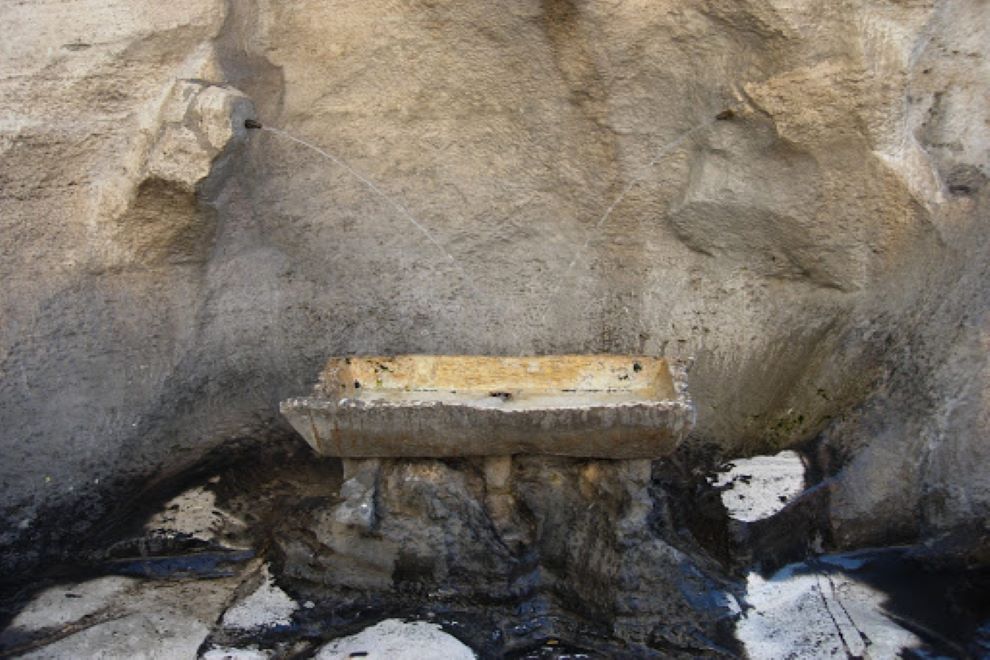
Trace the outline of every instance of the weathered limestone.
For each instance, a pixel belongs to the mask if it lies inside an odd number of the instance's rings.
[[[695,412],[688,397],[682,371],[671,369],[666,360],[642,356],[533,356],[527,357],[417,356],[332,358],[324,369],[312,397],[289,399],[281,403],[281,411],[318,454],[342,457],[413,457],[504,456],[521,453],[620,459],[659,458],[671,453],[690,430]]]
[[[427,2],[386,0],[37,2],[0,6],[0,485],[0,555],[5,566],[60,547],[154,476],[179,472],[227,441],[287,436],[277,403],[304,390],[327,355],[429,353],[489,355],[605,353],[695,357],[691,385],[699,420],[687,442],[715,442],[730,456],[777,451],[825,432],[834,480],[833,525],[842,544],[933,535],[990,517],[987,459],[988,178],[988,4],[980,0],[824,3],[742,0]],[[455,266],[403,218],[339,168],[273,133],[237,134],[244,94],[255,106],[258,118],[341,157],[405,206],[461,264]],[[735,118],[710,121],[729,106]]]

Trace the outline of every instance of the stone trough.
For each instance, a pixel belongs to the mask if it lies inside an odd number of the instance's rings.
[[[312,396],[284,401],[280,411],[318,454],[346,458],[434,458],[528,454],[617,459],[656,459],[671,453],[693,423],[693,409],[686,392],[683,374],[661,358],[611,355],[581,355],[510,357],[410,355],[406,356],[332,358],[327,362]]]
[[[653,524],[652,461],[670,455],[693,425],[694,409],[688,397],[684,370],[657,357],[610,355],[571,355],[519,357],[404,355],[329,359],[311,397],[284,400],[280,410],[319,455],[342,458],[342,482],[337,497],[312,507],[291,526],[305,531],[276,536],[284,576],[318,600],[326,595],[400,608],[427,602],[454,609],[501,604],[509,647],[534,639],[571,636],[569,603],[580,602],[588,625],[603,627],[604,635],[643,645],[657,635],[670,637],[672,645],[689,643],[670,630],[655,632],[657,620],[671,630],[681,625],[711,629],[732,613],[726,604],[696,608],[682,594],[715,593],[712,580],[659,537]]]

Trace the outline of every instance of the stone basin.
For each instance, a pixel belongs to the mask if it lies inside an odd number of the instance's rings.
[[[311,396],[282,401],[281,412],[319,455],[349,458],[496,456],[522,453],[610,459],[654,459],[670,454],[693,424],[694,410],[686,391],[683,371],[654,356],[572,355],[512,357],[407,355],[388,357],[338,357],[329,359]]]

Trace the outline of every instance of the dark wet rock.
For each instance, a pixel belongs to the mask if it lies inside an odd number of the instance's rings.
[[[884,594],[883,612],[899,625],[917,635],[923,642],[921,650],[927,651],[927,655],[920,653],[916,657],[986,657],[976,649],[985,641],[983,629],[990,617],[990,571],[987,567],[963,569],[958,566],[934,565],[924,558],[924,547],[913,546],[862,550],[833,558],[823,557],[824,561],[808,562],[815,570],[822,570],[830,559],[833,563],[827,570],[833,571],[840,567],[850,576]]]
[[[911,557],[936,569],[947,569],[960,571],[973,570],[990,570],[990,521],[986,521],[982,524],[962,525],[927,540],[923,543],[913,547],[910,553]]]
[[[950,193],[954,195],[975,195],[986,184],[988,177],[979,168],[972,165],[963,164],[955,167],[950,171],[946,178],[946,184]]]
[[[21,649],[81,658],[101,644],[130,651],[142,643],[186,651],[193,639],[202,653],[232,649],[255,650],[258,657],[310,657],[333,639],[353,635],[386,619],[431,622],[466,644],[482,658],[735,657],[743,654],[733,637],[741,626],[754,634],[746,643],[788,640],[803,657],[815,657],[815,648],[800,641],[812,633],[828,648],[842,648],[842,636],[857,624],[870,636],[881,616],[900,638],[920,639],[919,652],[981,657],[990,588],[981,557],[966,550],[986,537],[981,528],[960,530],[928,545],[819,557],[814,542],[815,501],[829,484],[814,487],[773,515],[736,529],[723,510],[718,528],[720,494],[704,471],[723,462],[719,457],[686,450],[654,466],[633,463],[537,458],[339,464],[303,452],[269,453],[224,466],[212,462],[183,482],[185,490],[160,492],[136,518],[84,558],[83,575],[54,575],[21,598],[14,625],[3,632],[0,652]],[[253,549],[258,559],[228,564],[235,577],[212,577],[204,573],[149,573],[141,578],[93,576],[111,561],[178,561],[209,554],[217,547]],[[375,511],[366,524],[335,517],[342,503],[366,501],[370,489]],[[727,560],[717,559],[695,535],[706,529],[721,529]],[[818,617],[805,628],[787,607],[793,595]],[[777,583],[765,573],[790,553],[813,555],[782,570]],[[684,524],[706,510],[711,519],[701,527]],[[732,597],[738,598],[744,619],[736,615]],[[763,576],[746,562],[763,563]]]
[[[725,463],[718,446],[711,444],[683,444],[666,460],[654,463],[652,492],[657,508],[657,514],[651,521],[657,533],[677,540],[678,547],[696,557],[710,557],[724,566],[733,566],[736,551],[730,527],[730,520],[717,488],[712,485],[710,477]]]
[[[356,607],[362,602],[385,608],[416,602],[453,610],[483,606],[500,612],[505,639],[501,650],[521,649],[554,635],[581,644],[598,637],[649,653],[732,655],[726,634],[737,611],[724,577],[680,550],[657,532],[649,520],[657,514],[650,494],[651,468],[649,461],[608,461],[519,456],[504,465],[485,465],[485,461],[391,460],[352,466],[354,480],[369,482],[368,471],[378,470],[373,523],[351,520],[353,505],[366,501],[367,489],[354,487],[352,501],[317,509],[280,527],[274,537],[281,555],[281,573],[302,596],[317,599],[340,593]],[[593,636],[582,630],[583,622],[597,631]]]
[[[250,550],[240,550],[217,548],[188,554],[165,556],[128,558],[109,561],[100,565],[101,569],[109,574],[165,579],[211,578],[234,576],[237,572],[237,565],[253,558],[255,553]]]
[[[773,516],[752,522],[730,521],[730,527],[733,539],[734,559],[736,565],[755,567],[762,571],[771,571],[791,562],[802,560],[817,553],[830,546],[828,512],[829,493],[827,484],[821,484],[806,491]]]

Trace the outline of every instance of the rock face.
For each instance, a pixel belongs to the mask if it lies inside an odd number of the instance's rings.
[[[7,2],[0,11],[0,407],[0,552],[5,566],[26,565],[79,533],[145,480],[177,473],[227,441],[285,435],[276,403],[303,390],[328,355],[416,353],[505,354],[612,352],[695,358],[690,381],[699,419],[691,442],[715,442],[728,455],[781,449],[822,434],[831,477],[833,532],[842,545],[926,536],[989,519],[988,423],[988,112],[990,6],[980,1],[822,3],[732,0],[595,3],[576,0],[252,2]],[[249,113],[344,160],[400,203],[434,240],[340,167],[278,133],[241,130]]]

